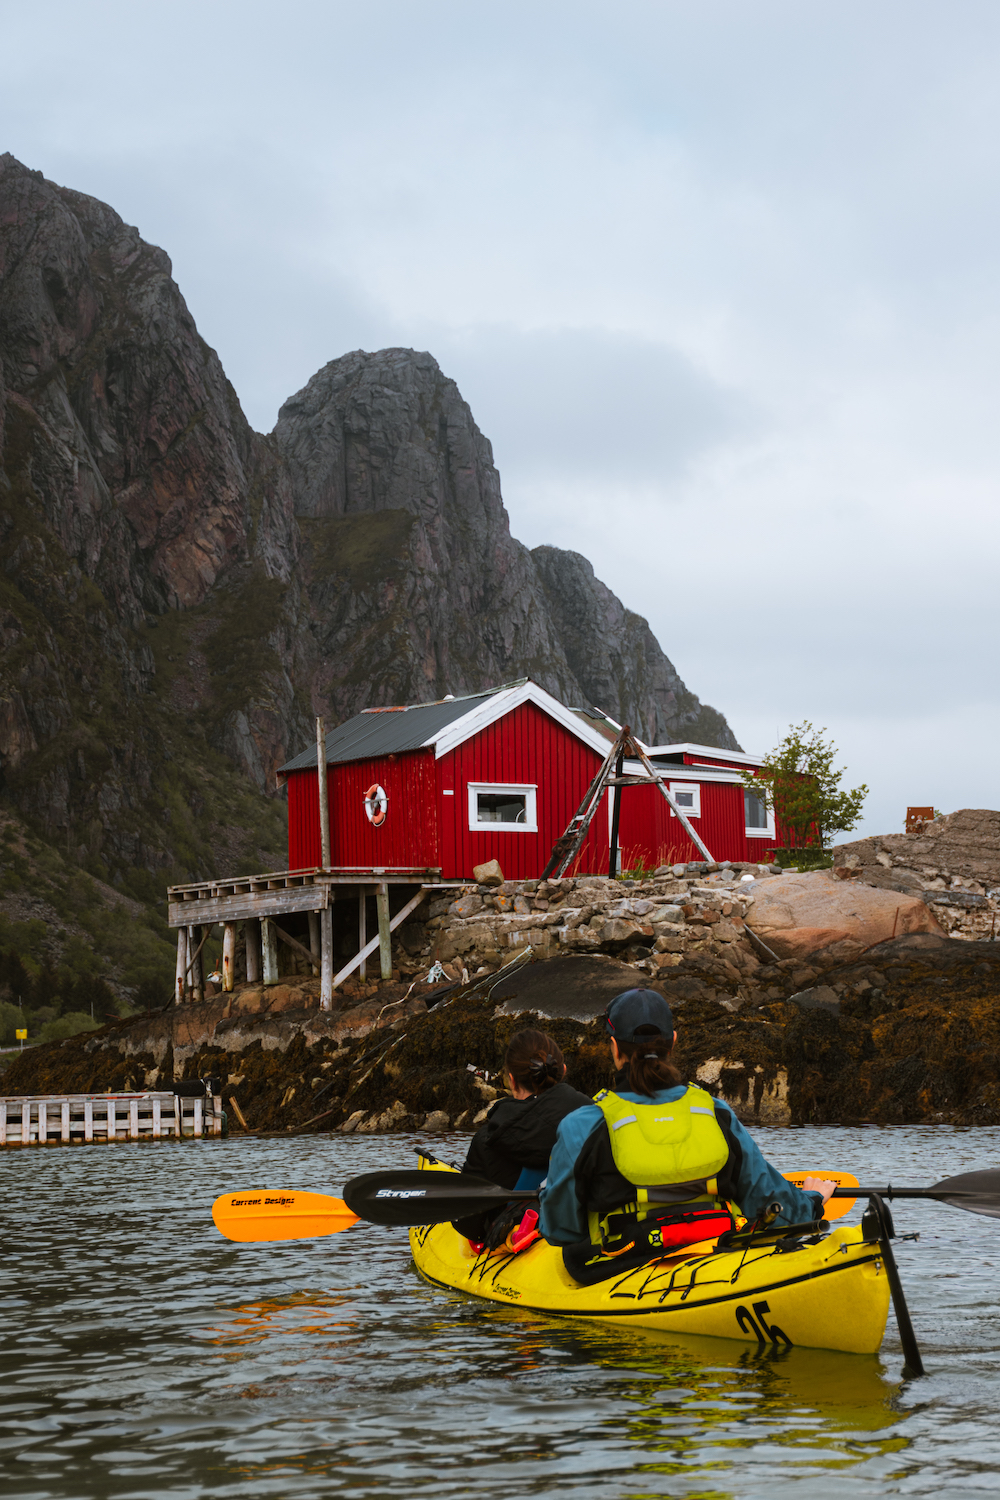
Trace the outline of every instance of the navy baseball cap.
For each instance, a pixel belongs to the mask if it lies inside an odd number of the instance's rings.
[[[610,1002],[605,1013],[606,1030],[616,1041],[630,1043],[635,1041],[635,1033],[641,1027],[650,1027],[668,1037],[672,1037],[675,1029],[672,1011],[663,996],[656,990],[634,988],[621,993]]]

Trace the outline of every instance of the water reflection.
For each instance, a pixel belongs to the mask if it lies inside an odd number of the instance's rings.
[[[219,1239],[206,1215],[213,1197],[247,1179],[334,1190],[354,1172],[407,1162],[406,1141],[341,1141],[206,1143],[197,1146],[10,1153],[2,1163],[18,1213],[16,1251],[5,1256],[2,1291],[0,1486],[6,1496],[183,1500],[220,1497],[439,1496],[515,1497],[563,1495],[599,1500],[675,1495],[701,1500],[763,1500],[808,1483],[811,1496],[938,1495],[995,1488],[1000,1450],[994,1415],[1000,1379],[1000,1317],[993,1289],[1000,1226],[940,1208],[899,1209],[900,1230],[922,1229],[920,1245],[901,1245],[900,1260],[930,1378],[905,1387],[893,1324],[880,1358],[803,1349],[761,1350],[745,1344],[537,1317],[433,1289],[416,1278],[402,1235],[362,1225],[326,1241],[237,1247]],[[993,1159],[1000,1132],[782,1132],[765,1148],[785,1165],[821,1157],[902,1180],[928,1181]]]

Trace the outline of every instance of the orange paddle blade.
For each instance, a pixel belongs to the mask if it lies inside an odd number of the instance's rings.
[[[789,1172],[783,1174],[786,1180],[801,1189],[806,1178],[811,1177],[834,1182],[837,1188],[855,1188],[859,1186],[858,1179],[851,1174],[823,1169]],[[856,1203],[856,1197],[831,1197],[825,1207],[824,1216],[828,1222],[838,1219],[850,1211]]]
[[[318,1237],[340,1232],[356,1222],[358,1217],[349,1210],[343,1200],[328,1195],[297,1190],[247,1190],[222,1195],[213,1203],[212,1216],[217,1229],[230,1240],[242,1242],[263,1242]]]

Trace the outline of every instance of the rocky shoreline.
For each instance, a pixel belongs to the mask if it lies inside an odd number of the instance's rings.
[[[147,1089],[211,1076],[254,1131],[473,1130],[496,1093],[505,1042],[520,1025],[541,1024],[560,1041],[574,1086],[591,1093],[610,1080],[601,1012],[613,995],[633,985],[653,985],[669,999],[677,1020],[681,1071],[726,1099],[748,1124],[1000,1124],[1000,945],[941,922],[941,896],[965,895],[995,902],[992,839],[1000,814],[965,812],[941,820],[933,835],[936,863],[915,864],[916,835],[861,842],[835,850],[835,869],[796,876],[757,866],[673,865],[638,883],[585,876],[557,881],[505,882],[499,873],[431,899],[393,935],[393,979],[384,983],[353,978],[336,991],[334,1011],[319,1009],[319,980],[303,972],[273,986],[241,984],[231,993],[110,1024],[101,1030],[31,1049],[6,1070],[5,1094]]]
[[[275,987],[269,995],[249,985],[236,994],[105,1026],[101,1031],[32,1049],[10,1067],[4,1092],[17,1094],[136,1089],[213,1076],[227,1101],[235,1098],[252,1131],[473,1130],[496,1093],[498,1071],[508,1037],[523,1024],[543,1024],[564,1048],[573,1085],[590,1092],[609,1082],[607,1047],[599,1015],[608,998],[641,976],[634,968],[606,955],[574,955],[530,962],[462,984],[409,993],[402,984],[385,985],[370,997],[331,1014],[318,1010],[318,981]],[[669,997],[678,1022],[678,1060],[683,1072],[731,1102],[746,1123],[779,1125],[937,1123],[1000,1124],[1000,953],[996,945],[917,934],[882,944],[860,959],[828,971],[821,985],[770,997],[761,987],[744,1000],[675,967],[670,982],[648,980]]]

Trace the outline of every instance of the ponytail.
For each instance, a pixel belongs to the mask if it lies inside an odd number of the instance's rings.
[[[673,1048],[673,1038],[651,1027],[638,1027],[635,1033],[636,1041],[628,1043],[617,1041],[618,1052],[628,1067],[628,1080],[630,1089],[637,1093],[650,1096],[660,1089],[677,1085],[682,1082],[681,1075],[670,1059]]]
[[[545,1033],[532,1029],[518,1031],[510,1040],[504,1059],[504,1071],[510,1074],[517,1086],[534,1094],[541,1093],[562,1081],[565,1070],[563,1053],[557,1043]]]

